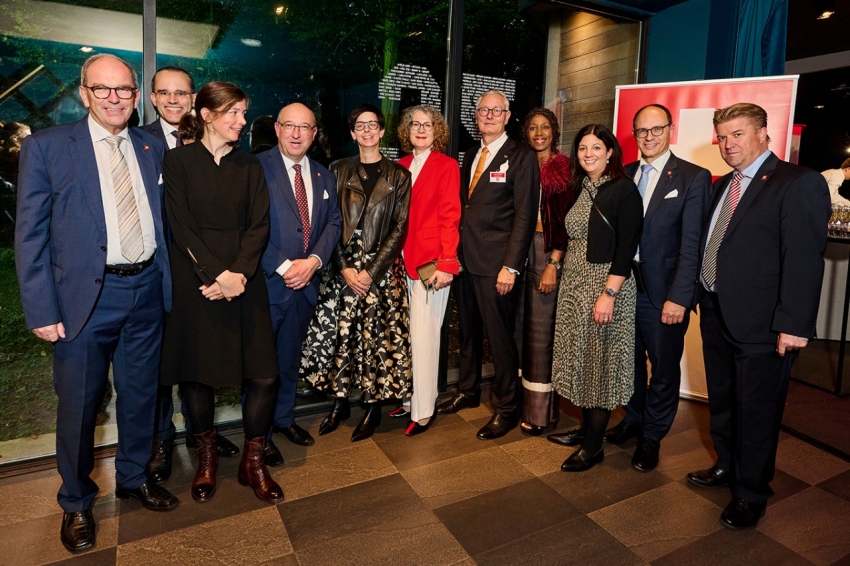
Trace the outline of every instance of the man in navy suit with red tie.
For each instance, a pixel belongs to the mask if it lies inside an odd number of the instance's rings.
[[[321,269],[330,265],[331,255],[340,238],[342,219],[338,206],[335,179],[329,171],[306,155],[317,134],[316,120],[312,111],[301,103],[292,103],[281,110],[274,125],[279,145],[258,155],[264,170],[270,193],[270,238],[261,262],[267,281],[280,373],[280,384],[273,428],[269,435],[264,457],[267,466],[281,466],[284,460],[271,438],[272,432],[278,431],[296,445],[309,446],[315,442],[310,434],[294,422],[294,408],[302,345],[317,301]]]
[[[140,95],[134,68],[114,55],[102,54],[89,58],[82,67],[79,94],[89,114],[78,122],[46,129],[25,139],[21,152],[15,250],[20,291],[26,326],[38,337],[54,344],[54,385],[58,398],[56,434],[56,460],[62,483],[57,498],[64,515],[59,537],[68,551],[79,552],[94,547],[96,530],[91,507],[99,489],[90,476],[94,466],[94,438],[97,414],[105,391],[111,364],[117,399],[118,446],[115,459],[116,497],[138,499],[147,509],[165,511],[178,506],[178,498],[146,478],[145,469],[151,454],[164,313],[171,308],[171,276],[165,238],[161,162],[165,147],[146,132],[126,126]]]
[[[677,412],[681,377],[680,365],[689,318],[689,311],[695,307],[695,285],[700,257],[699,245],[705,205],[711,192],[710,171],[675,156],[670,149],[670,142],[675,128],[670,111],[664,106],[652,104],[638,110],[634,117],[633,131],[640,153],[640,159],[626,166],[626,171],[635,181],[644,203],[644,221],[635,268],[644,287],[637,296],[635,338],[635,386],[633,396],[625,407],[626,415],[623,421],[606,433],[605,440],[618,445],[631,438],[639,438],[631,466],[644,473],[657,467],[661,441],[669,431]],[[652,374],[650,381],[647,371],[647,360],[651,362]]]
[[[715,111],[714,124],[721,157],[734,170],[716,181],[707,210],[700,249],[702,254],[698,291],[705,296],[700,302],[700,322],[711,418],[710,430],[718,460],[713,467],[687,474],[688,482],[699,487],[731,486],[733,498],[721,514],[722,525],[734,529],[754,527],[764,513],[767,501],[774,494],[769,485],[774,476],[779,430],[786,397],[791,366],[799,351],[813,338],[822,282],[828,222],[831,212],[829,193],[825,179],[815,171],[779,160],[768,148],[767,115],[763,108],[751,103],[740,103]]]

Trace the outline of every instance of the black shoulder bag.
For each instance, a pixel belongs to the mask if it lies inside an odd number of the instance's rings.
[[[635,280],[636,289],[640,293],[645,293],[646,291],[645,278],[643,268],[643,262],[638,260],[632,259],[632,270]],[[600,216],[611,231],[616,235],[616,230],[610,222],[605,216],[596,202],[592,192],[588,189],[588,194],[596,211]]]

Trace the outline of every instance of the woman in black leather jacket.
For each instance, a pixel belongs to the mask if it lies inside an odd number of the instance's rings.
[[[330,433],[350,416],[349,394],[352,387],[359,385],[367,410],[352,436],[352,442],[369,438],[381,421],[380,402],[389,399],[407,401],[411,394],[411,375],[408,303],[405,274],[398,259],[406,236],[411,186],[410,172],[380,154],[379,145],[384,133],[385,120],[381,110],[370,104],[362,104],[353,110],[348,119],[352,137],[358,145],[360,155],[335,161],[329,168],[336,177],[339,205],[343,219],[342,235],[333,257],[333,265],[323,280],[315,314],[303,346],[301,375],[316,387],[335,396],[333,409],[320,426],[319,435]]]

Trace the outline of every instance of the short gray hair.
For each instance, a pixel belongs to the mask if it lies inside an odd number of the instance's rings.
[[[89,57],[84,63],[81,70],[81,86],[87,86],[87,73],[90,66],[95,62],[101,59],[107,58],[111,58],[116,60],[123,64],[128,70],[132,78],[132,84],[133,88],[138,90],[139,85],[136,73],[132,66],[124,60],[112,54],[105,53],[101,53]]]
[[[503,99],[504,103],[504,110],[509,111],[510,109],[510,102],[508,98],[505,93],[500,90],[496,89],[491,89],[482,93],[478,98],[476,102],[476,109],[479,107],[483,98],[489,95],[495,95],[499,96]]]

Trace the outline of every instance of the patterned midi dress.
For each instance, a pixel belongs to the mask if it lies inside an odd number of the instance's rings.
[[[611,263],[590,263],[586,260],[589,219],[593,206],[589,190],[595,198],[597,187],[605,183],[605,178],[600,179],[593,186],[586,177],[583,187],[573,207],[566,216],[565,224],[570,240],[558,296],[553,354],[552,382],[556,391],[575,405],[586,408],[613,409],[628,402],[634,390],[634,361],[636,288],[633,278],[628,278],[623,284],[615,302],[613,321],[607,325],[597,325],[593,319],[593,307],[606,286]]]

